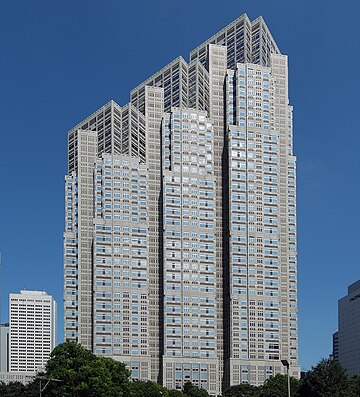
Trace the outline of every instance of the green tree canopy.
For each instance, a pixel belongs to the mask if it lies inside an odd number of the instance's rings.
[[[71,397],[117,397],[128,396],[128,391],[130,372],[126,369],[125,364],[116,361],[109,358],[98,357],[83,347],[79,344],[72,342],[65,342],[54,349],[46,366],[46,377],[51,378],[59,379],[63,381],[50,388],[48,394],[52,396]]]
[[[352,390],[351,385],[344,368],[336,361],[328,359],[323,359],[318,364],[305,374],[304,379],[300,382],[299,391],[299,397],[348,397],[352,395]]]
[[[260,396],[263,397],[288,397],[288,379],[287,375],[277,374],[275,376],[271,376],[268,380],[266,380],[262,388]],[[291,376],[290,378],[290,385],[291,397],[296,397],[299,385],[299,381]]]
[[[360,397],[360,376],[358,375],[351,377],[349,380],[351,392],[351,396],[356,397]]]
[[[138,380],[140,381],[135,381],[131,383],[130,388],[130,396],[133,397],[168,397],[168,390],[162,386],[157,383],[150,381],[146,381]]]
[[[0,396],[3,397],[25,397],[25,392],[26,388],[22,383],[18,382],[11,382],[8,384],[3,383],[5,382],[0,382]]]
[[[168,397],[185,397],[185,395],[179,390],[169,390],[168,393]]]
[[[224,393],[224,397],[260,397],[261,387],[258,387],[250,385],[246,383],[242,383],[242,384],[232,386],[225,391]]]
[[[183,394],[188,397],[209,397],[209,396],[208,392],[204,389],[194,385],[189,381],[185,383],[183,387]]]

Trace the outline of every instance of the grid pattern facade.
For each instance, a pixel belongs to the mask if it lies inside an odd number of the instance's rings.
[[[98,146],[97,151],[99,156],[103,153],[123,154],[127,155],[138,156],[141,160],[145,161],[145,147],[146,143],[145,124],[145,120],[143,114],[130,104],[120,107],[115,101],[110,101],[68,132],[68,170],[69,174],[78,169],[78,141],[77,136],[79,130],[90,131],[96,132]]]
[[[67,176],[65,179],[65,223],[64,244],[64,338],[68,340],[76,341],[78,337],[78,254],[79,249],[78,248],[77,227],[78,221],[78,194],[77,177],[73,176]]]
[[[251,22],[245,13],[241,16],[194,49],[190,54],[190,61],[197,59],[205,66],[208,60],[208,50],[210,44],[226,46],[227,50],[227,64],[229,69],[235,68],[237,63],[252,63],[264,66],[270,66],[271,54],[281,54],[273,38],[262,17],[259,17]]]
[[[209,78],[209,71],[197,60],[195,60],[189,64],[189,98],[188,107],[200,110],[204,110],[208,112],[210,108],[210,101]]]
[[[7,323],[5,324],[0,324],[0,373],[3,372],[8,372],[9,370],[9,324]]]
[[[332,354],[329,356],[333,359],[337,361],[339,361],[339,347],[338,332],[336,332],[333,334],[332,341]]]
[[[296,250],[295,191],[295,161],[288,138],[291,133],[291,110],[285,97],[283,118],[278,121],[276,111],[278,94],[286,91],[277,90],[272,68],[251,64],[238,64],[236,70],[228,71],[226,81],[228,137],[229,258],[229,273],[230,297],[228,310],[230,321],[228,332],[229,375],[232,385],[244,381],[260,384],[270,375],[281,371],[279,360],[285,357],[289,360],[294,376],[298,373],[297,354]],[[274,65],[278,59],[281,65],[286,65],[286,57],[274,56]],[[281,173],[283,162],[286,173]]]
[[[356,375],[360,375],[360,342],[360,330],[359,326],[360,322],[360,280],[348,286],[348,294],[338,301],[338,332],[334,336],[334,358],[337,359],[350,376]]]
[[[183,108],[173,108],[171,113],[164,116],[162,128],[163,146],[162,154],[163,172],[163,206],[164,234],[163,238],[164,306],[164,382],[166,386],[181,389],[186,380],[207,389],[214,395],[217,391],[217,348],[215,244],[215,220],[216,216],[215,201],[215,182],[213,166],[213,132],[212,125],[205,113]]]
[[[80,341],[87,349],[92,349],[92,341],[93,267],[88,265],[92,263],[94,197],[94,182],[93,178],[94,166],[97,156],[97,136],[94,131],[84,130],[75,130],[74,135],[77,151],[76,157],[80,159],[77,163],[77,169],[71,172],[71,174],[65,177],[65,222],[64,245],[64,339],[74,341]]]
[[[147,181],[147,170],[135,158],[120,156],[103,155],[102,159],[97,159],[94,176],[95,191],[94,238],[93,248],[94,254],[94,314],[95,324],[94,331],[93,351],[97,354],[111,357],[128,364],[132,371],[132,378],[137,379],[149,379],[148,322],[149,315],[148,298],[148,260]]]
[[[188,103],[188,63],[180,56],[171,62],[159,71],[131,91],[130,95],[131,101],[141,113],[145,114],[146,102],[145,87],[160,87],[164,89],[164,110],[169,111],[172,106],[182,107],[183,106],[187,107]]]
[[[41,291],[22,291],[18,294],[10,294],[9,301],[10,324],[9,337],[9,371],[24,372],[34,372],[39,370],[44,367],[55,345],[56,309],[56,304],[52,297]]]
[[[214,396],[230,386],[242,382],[260,384],[271,375],[285,370],[280,363],[281,358],[289,360],[291,375],[298,376],[296,240],[296,159],[293,154],[292,109],[288,97],[287,57],[281,54],[262,17],[252,21],[244,14],[193,50],[188,63],[180,56],[131,91],[129,104],[122,108],[111,101],[69,132],[69,174],[66,178],[65,287],[65,337],[73,338],[100,354],[112,356],[127,362],[136,378],[148,378],[178,389],[187,379],[205,388]],[[141,288],[147,293],[115,299],[115,294],[122,293],[113,286],[120,275],[114,255],[117,239],[124,239],[124,230],[118,235],[111,229],[95,231],[98,220],[107,223],[103,216],[116,216],[119,227],[132,219],[116,212],[124,203],[114,203],[115,185],[97,189],[97,179],[106,167],[105,162],[119,154],[131,156],[147,170],[147,235],[140,238],[146,251],[146,267],[139,267],[139,283],[146,274],[147,284]],[[146,304],[147,336],[133,337],[130,323],[125,326],[129,336],[115,335],[119,328],[113,317],[101,332],[97,334],[101,314],[115,316],[118,310],[125,310],[122,305],[128,305],[128,317],[141,317]],[[110,252],[109,268],[97,267],[100,253],[95,252],[99,244]],[[138,259],[129,246],[129,266]],[[95,292],[109,294],[98,302]],[[118,183],[126,182],[126,176],[119,175]],[[131,312],[132,298],[138,314]],[[113,199],[104,201],[105,193]],[[147,350],[140,340],[147,341]],[[105,239],[97,242],[94,236]],[[84,204],[88,212],[80,210]]]

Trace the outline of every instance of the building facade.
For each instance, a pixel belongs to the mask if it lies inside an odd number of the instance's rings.
[[[111,101],[75,127],[68,133],[69,165],[66,180],[66,230],[64,236],[65,278],[65,339],[78,341],[93,351],[128,363],[134,378],[157,380],[170,388],[181,388],[183,383],[189,380],[216,395],[229,386],[243,382],[260,385],[272,374],[285,372],[280,360],[289,360],[291,376],[299,376],[297,322],[296,203],[296,159],[293,153],[292,108],[289,104],[287,57],[281,54],[262,17],[252,21],[244,14],[193,50],[188,63],[180,56],[131,91],[129,104],[122,107]],[[138,164],[132,171],[122,168],[126,162]],[[138,173],[138,181],[128,179],[131,172]]]
[[[37,376],[37,372],[25,372],[21,371],[17,372],[13,371],[14,372],[0,372],[0,382],[7,384],[14,382],[19,382],[25,385],[33,381],[36,376]]]
[[[330,358],[334,360],[339,361],[339,349],[338,336],[338,332],[336,332],[333,334],[332,343],[332,353],[330,354]]]
[[[26,372],[33,373],[43,368],[49,358],[51,351],[55,348],[56,314],[56,303],[52,297],[41,291],[22,291],[19,293],[12,293],[9,297],[10,328],[9,333],[9,372]]]
[[[360,280],[348,286],[348,294],[338,301],[338,331],[333,336],[333,357],[340,362],[350,376],[360,374],[360,309]]]
[[[0,372],[8,372],[9,370],[9,325],[10,324],[6,323],[4,324],[0,324]]]

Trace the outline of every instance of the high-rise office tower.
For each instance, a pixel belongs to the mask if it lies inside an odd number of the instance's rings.
[[[19,293],[11,293],[9,299],[10,326],[9,335],[9,372],[34,372],[39,370],[45,366],[51,352],[55,346],[56,324],[56,303],[51,296],[42,291],[22,291]]]
[[[280,360],[289,360],[291,374],[298,377],[296,242],[296,163],[292,146],[292,110],[288,98],[287,57],[281,54],[262,17],[251,21],[244,14],[192,51],[189,64],[180,56],[131,91],[131,102],[123,107],[110,102],[68,132],[69,166],[66,181],[66,229],[64,237],[65,274],[65,338],[78,341],[93,351],[127,362],[135,378],[145,378],[161,382],[169,388],[181,388],[184,382],[190,381],[216,395],[224,388],[242,382],[261,384],[272,374],[285,371]]]
[[[349,286],[348,287],[348,294],[340,299],[338,302],[338,331],[333,334],[333,358],[338,361],[346,370],[349,375],[360,375],[360,289],[360,279]]]
[[[9,325],[10,324],[6,323],[4,324],[0,324],[0,372],[7,372],[9,369]]]
[[[334,360],[338,361],[339,359],[339,346],[338,331],[337,331],[333,334],[332,347],[332,353],[328,356]]]

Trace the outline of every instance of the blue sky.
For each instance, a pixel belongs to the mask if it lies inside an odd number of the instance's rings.
[[[358,252],[360,215],[359,205],[360,127],[356,121],[359,107],[360,80],[359,76],[360,48],[358,25],[360,2],[354,1],[296,0],[223,0],[141,1],[44,0],[0,1],[0,64],[1,208],[0,249],[2,253],[1,320],[7,321],[8,293],[23,289],[44,289],[57,300],[59,308],[59,342],[62,337],[62,286],[63,278],[62,251],[64,179],[67,159],[66,136],[69,129],[110,99],[122,104],[128,103],[130,90],[179,54],[188,59],[189,51],[244,12],[252,19],[260,15],[264,17],[281,51],[289,56],[289,82],[291,103],[294,107],[295,152],[298,158],[298,214],[300,361],[302,368],[308,369],[331,352],[331,336],[337,325],[337,300],[345,294],[347,285],[360,278],[359,256]]]

